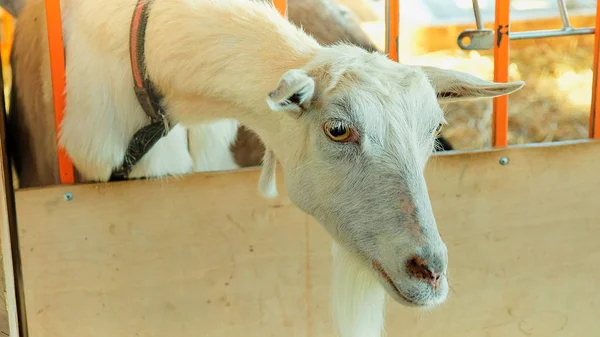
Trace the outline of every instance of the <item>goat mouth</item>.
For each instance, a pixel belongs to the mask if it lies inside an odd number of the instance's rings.
[[[378,260],[373,260],[372,263],[373,267],[387,283],[390,287],[395,293],[397,295],[402,299],[410,304],[414,305],[418,305],[420,304],[406,297],[395,284],[392,280],[391,278],[385,271]]]

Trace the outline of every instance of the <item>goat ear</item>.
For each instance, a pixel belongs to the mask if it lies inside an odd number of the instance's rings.
[[[421,66],[421,68],[429,79],[435,91],[440,103],[445,103],[468,100],[473,100],[496,97],[512,93],[522,88],[525,82],[521,81],[502,83],[488,81],[464,72],[427,66]]]
[[[305,71],[297,69],[293,69],[286,72],[281,78],[277,88],[269,93],[266,100],[272,111],[286,111],[295,112],[299,114],[310,107],[315,90],[315,82]]]
[[[276,180],[276,160],[275,155],[273,151],[265,147],[265,151],[262,162],[261,172],[259,178],[259,191],[261,195],[267,198],[275,198],[278,194]]]

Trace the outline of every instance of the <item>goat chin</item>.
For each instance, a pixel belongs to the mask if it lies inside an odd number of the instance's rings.
[[[384,334],[386,297],[385,291],[372,271],[368,270],[358,258],[334,242],[332,250],[333,260],[332,291],[332,307],[336,329],[340,337],[380,337]]]

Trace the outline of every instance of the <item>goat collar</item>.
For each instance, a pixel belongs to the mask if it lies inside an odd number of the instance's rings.
[[[130,58],[132,71],[134,82],[134,91],[141,106],[150,120],[150,124],[138,130],[131,139],[125,154],[123,162],[120,167],[113,170],[110,181],[125,180],[133,168],[137,163],[155,144],[158,140],[167,135],[174,126],[165,113],[164,109],[161,104],[162,96],[155,89],[146,71],[145,62],[145,50],[144,46],[149,7],[153,0],[138,0],[132,17],[130,29]]]

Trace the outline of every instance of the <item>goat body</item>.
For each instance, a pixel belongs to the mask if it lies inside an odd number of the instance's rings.
[[[223,113],[235,111],[244,116],[238,105],[260,107],[265,101],[258,100],[275,85],[285,70],[307,62],[314,54],[316,42],[258,4],[252,5],[239,1],[207,1],[185,2],[154,1],[148,23],[147,44],[148,67],[150,74],[172,104],[168,112],[178,111],[182,122],[156,144],[134,169],[130,177],[159,177],[199,171],[222,170],[258,164],[264,153],[263,143],[251,130],[240,126],[235,118],[221,118]],[[78,181],[107,181],[112,169],[120,164],[129,140],[135,131],[147,123],[134,95],[128,52],[129,21],[135,4],[134,0],[101,2],[66,0],[62,3],[67,75],[67,96],[65,116],[60,141],[73,160],[79,174]],[[21,187],[44,186],[58,183],[52,97],[44,5],[43,0],[30,0],[19,14],[12,57],[14,82],[10,117],[11,133],[11,146],[18,155],[15,162]],[[344,40],[370,50],[375,48],[353,18],[343,13],[329,1],[289,0],[289,20],[301,25],[319,41],[328,44]],[[196,109],[198,98],[186,102],[186,94],[198,90],[206,94],[201,115]],[[191,59],[202,60],[195,70],[202,75],[190,77]],[[245,73],[245,84],[236,76],[224,73],[226,68],[233,69],[235,74]],[[352,295],[352,288],[344,287],[344,296]],[[216,36],[225,37],[224,43],[215,44]],[[346,274],[340,274],[335,284],[341,284]],[[377,321],[375,331],[380,331],[382,322]],[[257,47],[254,41],[265,41]],[[377,293],[384,296],[380,286]],[[380,306],[375,313],[383,311]]]

